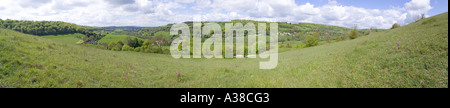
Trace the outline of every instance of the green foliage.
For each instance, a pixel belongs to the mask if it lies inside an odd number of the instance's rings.
[[[124,35],[109,34],[107,35],[98,41],[100,43],[105,43],[114,42],[112,41],[116,42],[120,40],[125,41],[123,42],[127,43],[127,38],[130,37],[128,38],[133,39],[137,38],[139,41],[144,40],[145,40],[145,39],[134,37],[136,36]]]
[[[357,26],[355,26],[352,30],[349,36],[351,38],[349,39],[354,39],[358,38],[359,34],[357,28]]]
[[[78,33],[85,34],[91,34],[93,33],[89,32],[90,27],[86,27],[77,25],[75,24],[58,21],[28,21],[20,20],[22,21],[16,20],[5,20],[0,23],[0,28],[10,29],[28,34],[41,35],[47,35],[68,34]]]
[[[337,37],[336,41],[339,42],[339,41],[343,41],[344,40],[342,36],[338,36],[340,37]]]
[[[167,45],[169,45],[170,38],[166,35],[163,34],[163,33],[160,33],[156,34],[156,35],[152,37],[150,41],[159,48],[160,48],[161,50],[162,46]]]
[[[115,49],[116,47],[115,51],[121,51],[123,46],[126,45],[120,40],[116,42],[118,43],[115,44]]]
[[[26,21],[20,20],[22,21],[16,20],[4,20],[6,21],[1,21],[0,26],[0,28],[10,29],[24,33],[42,36],[43,35],[52,35],[69,34],[80,33],[85,35],[84,37],[80,37],[87,43],[94,43],[102,38],[105,35],[94,33],[89,31],[89,29],[93,29],[95,27],[90,27],[80,26],[75,24],[58,21]]]
[[[142,51],[142,47],[138,47],[133,50],[136,52],[141,52]]]
[[[82,40],[78,40],[80,41],[76,42],[76,44],[80,44],[79,45],[84,43],[84,41]]]
[[[127,45],[134,48],[142,46],[143,42],[144,41],[137,39],[139,38],[131,38],[130,36],[125,39],[126,45]]]
[[[396,23],[392,25],[391,29],[399,28],[401,26],[397,23]]]
[[[141,51],[144,52],[150,53],[153,52],[153,45],[151,41],[149,40],[145,40],[142,47]]]
[[[308,36],[307,39],[306,43],[306,47],[308,47],[317,46],[318,44],[318,38],[315,36]]]
[[[134,51],[134,48],[129,46],[130,45],[125,45],[122,47],[122,51]]]
[[[114,42],[110,42],[108,45],[108,49],[111,50],[117,51],[119,49],[116,48],[116,44],[118,43]]]

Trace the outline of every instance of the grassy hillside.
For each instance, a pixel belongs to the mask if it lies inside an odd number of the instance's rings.
[[[128,36],[129,38],[129,35],[119,35],[109,34],[107,35],[98,41],[99,43],[103,43],[116,42],[119,40],[120,40],[124,41]],[[131,36],[133,38],[135,38],[135,36]]]
[[[128,52],[117,52],[69,44],[39,37],[20,33],[10,30],[0,29],[0,87],[443,87],[448,88],[448,12],[395,29],[375,33],[355,39],[313,47],[279,53],[279,62],[277,68],[270,70],[259,70],[259,59],[174,59],[168,55]],[[177,73],[181,73],[183,80],[177,81]]]
[[[45,35],[40,37],[42,37],[50,39],[58,40],[59,41],[68,43],[73,44],[74,44],[80,40],[82,40],[81,37],[85,37],[85,35],[78,33],[76,33],[74,34],[57,35]]]

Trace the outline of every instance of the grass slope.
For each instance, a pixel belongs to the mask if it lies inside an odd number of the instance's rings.
[[[68,43],[73,44],[74,44],[80,40],[83,40],[77,37],[84,37],[85,35],[78,33],[74,33],[76,34],[72,34],[58,35],[45,35],[40,37],[42,37],[50,39],[52,39]]]
[[[116,41],[120,40],[124,41],[129,35],[117,35],[109,34],[107,35],[98,41],[99,43],[103,43],[118,42]],[[135,36],[130,36],[133,38],[135,38]],[[140,37],[139,39],[141,39]]]
[[[388,30],[355,39],[313,47],[279,53],[279,63],[277,68],[270,70],[259,70],[259,59],[174,59],[168,55],[128,52],[119,52],[104,50],[58,42],[43,38],[24,34],[8,30],[0,29],[0,87],[443,87],[448,88],[448,13],[439,15],[416,22],[393,30]],[[177,72],[181,72],[183,78],[181,82],[176,82]]]

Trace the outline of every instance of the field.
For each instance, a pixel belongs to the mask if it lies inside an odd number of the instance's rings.
[[[62,42],[71,43],[69,44],[74,44],[80,40],[83,40],[80,38],[85,36],[85,35],[78,33],[74,34],[70,34],[60,35],[45,35],[40,37],[51,39],[57,40]]]
[[[103,43],[118,42],[116,41],[121,40],[123,41],[128,37],[130,36],[127,35],[119,35],[113,34],[109,34],[107,35],[98,41],[99,43]],[[135,38],[135,36],[131,36],[133,38]]]
[[[300,49],[295,49],[279,53],[278,67],[271,70],[259,70],[259,62],[266,60],[255,59],[175,59],[168,55],[105,50],[66,43],[4,29],[0,29],[0,87],[40,87],[44,88],[59,87],[165,87],[173,88],[184,87],[228,87],[232,88],[243,87],[353,87],[413,87],[426,88],[443,87],[448,88],[448,13],[444,13],[396,29],[373,33],[353,40],[346,40],[318,46]],[[181,73],[182,80],[177,82],[177,73]],[[125,37],[123,36],[109,35],[113,37]],[[106,42],[112,40],[102,40]]]

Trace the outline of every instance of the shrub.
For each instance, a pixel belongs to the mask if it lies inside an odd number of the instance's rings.
[[[288,48],[292,48],[292,47],[289,43],[284,47]]]
[[[136,52],[141,52],[142,51],[142,47],[137,47],[133,50]]]
[[[121,50],[123,46],[124,45],[125,45],[120,39],[118,42],[117,40],[116,47],[117,49],[118,47],[118,51],[122,51]]]
[[[134,51],[134,48],[129,46],[130,45],[125,45],[122,47],[122,51]]]
[[[340,37],[337,37],[336,41],[338,41],[338,42],[343,40],[343,37],[339,36]]]
[[[306,44],[299,44],[301,45],[297,45],[296,48],[302,48],[306,47]]]
[[[370,29],[368,29],[365,34],[366,35],[371,35],[369,34],[373,31]]]
[[[125,40],[126,44],[129,46],[134,48],[139,47],[142,45],[143,41],[136,38],[131,38],[129,35]]]
[[[359,34],[357,30],[357,26],[355,26],[354,29],[353,28],[349,36],[351,40],[352,39],[356,39],[357,38]]]
[[[397,23],[393,24],[394,25],[390,28],[392,29],[399,28],[401,26]]]
[[[97,48],[104,49],[105,49],[107,48],[103,45],[97,45]]]
[[[76,44],[83,44],[85,42],[82,40],[78,40],[80,41],[76,42]]]
[[[318,39],[316,37],[312,36],[308,36],[307,39],[306,46],[309,47],[315,46],[318,45]]]
[[[108,49],[110,50],[117,51],[121,51],[122,49],[123,43],[120,41],[116,42],[110,42],[108,45]]]
[[[153,46],[151,41],[149,40],[145,40],[142,45],[141,50],[140,48],[140,52],[148,52],[146,53],[156,52],[154,51],[153,50]]]
[[[111,50],[116,46],[116,42],[110,42],[108,45],[107,49],[110,50]]]

